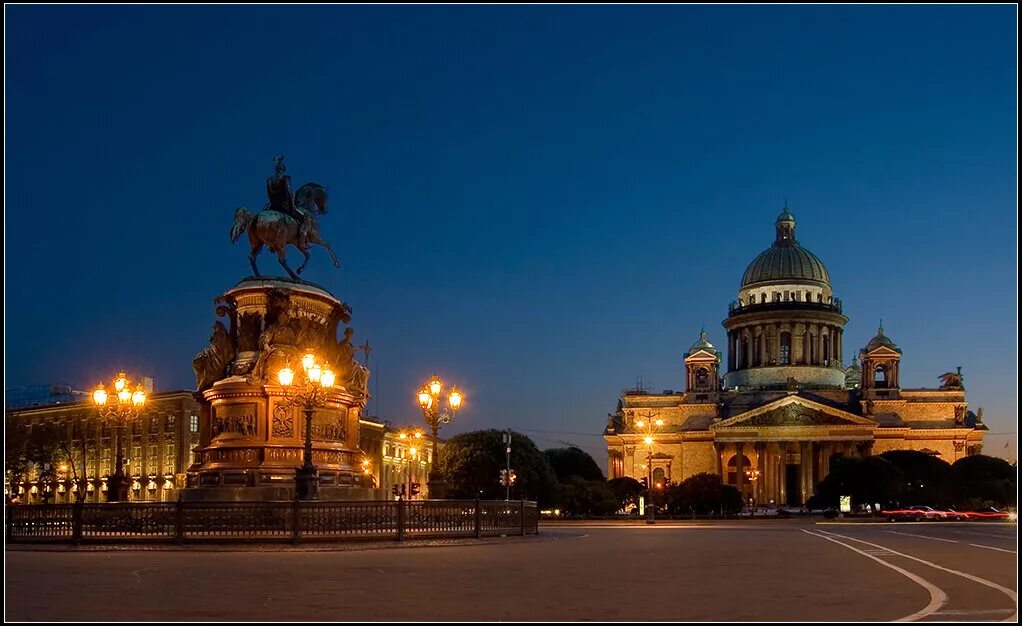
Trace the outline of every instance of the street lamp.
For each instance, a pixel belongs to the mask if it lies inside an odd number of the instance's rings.
[[[432,432],[432,455],[428,482],[430,499],[443,498],[442,486],[436,471],[438,460],[438,432],[441,425],[448,423],[453,419],[463,403],[464,395],[453,386],[447,396],[448,407],[441,408],[440,404],[443,387],[442,382],[435,373],[431,380],[422,387],[416,396],[423,413],[425,422]]]
[[[304,355],[301,360],[302,370],[297,373],[287,366],[278,371],[278,380],[283,390],[286,401],[283,405],[289,407],[300,406],[305,413],[305,439],[303,455],[303,465],[296,470],[295,480],[296,486],[295,499],[310,500],[317,499],[319,490],[319,478],[317,469],[312,460],[312,419],[315,409],[326,405],[327,396],[335,381],[335,373],[319,364],[315,355],[311,352]]]
[[[757,493],[756,492],[755,483],[760,476],[761,472],[757,469],[745,470],[745,475],[750,485],[753,494]],[[754,497],[750,497],[750,506],[752,506],[755,501]]]
[[[413,487],[413,466],[417,464],[419,458],[418,455],[420,451],[419,445],[423,436],[421,430],[411,428],[400,431],[399,438],[408,445],[408,455],[405,463],[407,474],[406,484],[407,482],[406,497],[410,499],[419,493]]]
[[[128,500],[128,486],[124,472],[123,433],[127,423],[137,418],[143,410],[147,399],[147,395],[142,384],[138,383],[133,393],[126,374],[123,370],[113,381],[115,396],[110,399],[103,382],[99,383],[91,396],[102,419],[113,423],[116,429],[116,444],[115,473],[108,478],[107,501],[112,502]]]
[[[634,422],[634,426],[642,436],[642,440],[646,447],[647,451],[646,463],[647,475],[647,486],[650,492],[650,505],[648,508],[648,513],[647,524],[655,524],[655,506],[653,505],[652,492],[654,488],[653,479],[652,456],[652,451],[655,440],[656,430],[664,425],[664,421],[651,413],[642,415]]]

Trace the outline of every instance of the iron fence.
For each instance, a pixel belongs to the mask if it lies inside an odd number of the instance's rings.
[[[434,500],[402,501],[287,501],[263,502],[89,503],[41,505],[6,505],[5,510],[6,541],[10,543],[71,543],[283,541],[394,540],[436,538],[455,538],[538,534],[539,514],[537,503],[528,501]]]

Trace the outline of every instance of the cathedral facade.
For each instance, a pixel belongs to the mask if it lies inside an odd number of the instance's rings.
[[[726,332],[726,361],[704,332],[684,355],[685,391],[654,393],[641,389],[624,392],[603,433],[608,446],[608,476],[646,479],[656,489],[703,472],[715,473],[742,492],[744,501],[762,505],[803,505],[828,472],[835,456],[863,456],[901,449],[923,451],[951,463],[967,455],[979,453],[986,428],[979,413],[968,412],[961,370],[944,374],[938,389],[903,389],[900,385],[901,349],[880,329],[845,367],[842,302],[834,294],[827,269],[819,258],[795,240],[795,217],[785,208],[775,221],[776,237],[773,245],[755,258],[745,271],[738,294],[722,324]]]

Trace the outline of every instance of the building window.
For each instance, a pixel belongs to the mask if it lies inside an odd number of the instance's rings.
[[[199,417],[196,415],[191,415],[189,423],[189,429],[191,433],[198,433],[199,429]]]
[[[791,363],[790,352],[791,354],[791,335],[787,332],[782,332],[780,335],[780,365],[787,365]]]
[[[661,489],[667,487],[666,481],[666,477],[664,469],[659,467],[654,469],[653,474],[653,483],[654,488]]]
[[[167,416],[166,422],[165,424],[167,432],[172,432],[175,430],[176,416],[172,414]]]

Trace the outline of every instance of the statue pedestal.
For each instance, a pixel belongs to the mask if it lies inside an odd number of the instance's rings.
[[[282,500],[315,493],[322,499],[372,499],[373,489],[361,470],[362,452],[359,447],[359,418],[365,405],[367,372],[353,360],[349,337],[338,343],[336,336],[338,322],[348,319],[349,308],[320,287],[276,279],[246,279],[220,297],[231,316],[233,342],[228,359],[210,359],[213,363],[226,362],[225,375],[202,391],[203,405],[195,464],[188,469],[187,486],[180,494],[184,501]],[[311,351],[337,372],[337,381],[313,415],[312,429],[314,473],[303,472],[304,422],[301,407],[290,405],[275,377],[281,367],[301,368],[300,358]],[[196,374],[200,375],[201,355],[196,360]]]

